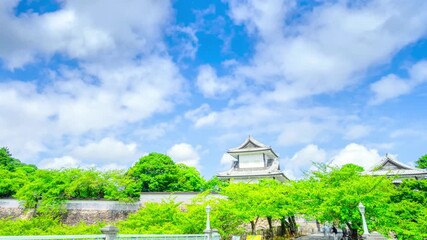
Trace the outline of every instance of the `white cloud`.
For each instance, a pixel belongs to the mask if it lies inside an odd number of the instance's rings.
[[[420,61],[415,64],[410,68],[409,72],[412,80],[417,84],[423,83],[427,81],[427,62],[425,59],[424,61]]]
[[[135,143],[126,144],[114,138],[107,137],[97,141],[93,141],[83,145],[73,147],[65,156],[45,159],[39,162],[37,165],[42,168],[51,168],[55,169],[68,168],[97,168],[101,170],[118,169],[127,169],[132,163],[137,161],[143,154],[138,153],[137,146]]]
[[[427,61],[420,61],[412,66],[409,70],[409,78],[405,79],[397,76],[393,74],[388,75],[382,78],[378,81],[372,84],[371,85],[371,90],[374,94],[373,100],[371,99],[370,103],[375,105],[380,104],[388,100],[396,98],[402,95],[407,94],[412,91],[414,87],[427,81]]]
[[[127,166],[134,162],[138,160],[140,156],[137,149],[137,145],[133,143],[126,144],[114,138],[106,137],[97,142],[91,142],[83,146],[79,146],[72,150],[71,155],[75,158],[80,160],[86,163],[95,163],[98,165],[103,165],[115,163],[121,163],[119,164]]]
[[[393,131],[389,134],[390,137],[394,139],[398,138],[411,137],[411,138],[415,137],[419,139],[421,139],[425,137],[425,135],[423,131],[422,130],[410,129],[404,128],[402,129],[397,129]]]
[[[315,124],[311,122],[305,121],[297,122],[287,123],[278,138],[278,142],[283,145],[300,144],[314,142],[316,138],[323,130],[322,128],[323,126],[319,124]]]
[[[366,136],[371,132],[371,128],[368,126],[363,125],[359,124],[355,124],[357,125],[352,125],[347,128],[344,134],[346,139],[348,139],[352,140],[361,138]]]
[[[278,134],[277,141],[281,144],[305,144],[327,140],[334,134],[340,134],[343,138],[353,140],[368,137],[374,126],[365,126],[350,112],[333,109],[314,107],[319,105],[309,97],[333,93],[363,82],[367,71],[388,62],[397,51],[425,36],[427,32],[427,12],[419,11],[420,6],[427,7],[427,2],[421,0],[407,1],[403,4],[388,0],[370,1],[356,6],[342,2],[322,4],[296,18],[291,14],[300,13],[298,5],[291,1],[263,1],[251,0],[245,1],[229,0],[229,15],[235,24],[243,25],[255,41],[254,54],[247,61],[234,64],[228,75],[222,76],[239,81],[238,90],[234,92],[226,107],[217,110],[212,106],[191,119],[197,127],[220,127],[229,131],[250,131],[255,128],[264,133]],[[419,75],[423,75],[423,71],[418,69]]]
[[[426,7],[426,1],[407,1],[403,4],[387,0],[371,2],[355,7],[351,7],[347,3],[324,4],[305,14],[289,25],[283,26],[296,6],[293,2],[275,1],[235,1],[230,2],[230,16],[239,24],[244,24],[252,34],[256,34],[259,38],[255,54],[248,65],[242,65],[236,70],[236,74],[249,79],[254,79],[259,85],[273,84],[274,89],[261,92],[258,98],[271,101],[288,101],[314,95],[333,92],[355,83],[367,68],[386,62],[397,50],[425,35],[427,31],[427,13],[418,10],[421,6]]]
[[[39,163],[39,167],[45,169],[54,169],[71,168],[86,167],[82,165],[82,162],[70,156],[64,156],[62,157],[56,158],[43,160],[43,161]]]
[[[327,154],[325,150],[318,147],[317,145],[309,144],[294,154],[292,158],[283,160],[284,171],[287,176],[292,179],[297,179],[301,177],[304,172],[308,170],[312,167],[312,163],[316,162],[317,163],[321,163],[325,162],[327,158]]]
[[[199,169],[200,169],[200,157],[197,148],[193,147],[191,144],[185,143],[180,143],[172,146],[167,152],[167,153],[175,162],[180,163],[186,164],[186,165],[195,167]]]
[[[227,153],[226,153],[221,157],[220,164],[224,166],[230,167],[233,162],[237,160],[229,154]]]
[[[102,85],[94,85],[86,82],[85,73],[80,76],[71,75],[56,76],[55,84],[39,89],[35,83],[22,83],[13,81],[0,84],[0,115],[4,117],[0,118],[0,128],[3,129],[0,138],[0,143],[17,150],[16,155],[24,160],[34,158],[34,155],[48,148],[49,144],[57,144],[62,136],[78,137],[84,133],[100,131],[104,129],[120,126],[146,119],[159,112],[168,112],[180,98],[183,80],[176,66],[168,59],[154,57],[132,65],[103,69],[90,69],[92,76],[96,74]]]
[[[66,140],[80,143],[80,138],[86,134],[99,133],[106,130],[114,131],[125,128],[130,123],[136,123],[151,117],[155,114],[170,111],[183,96],[184,79],[178,67],[167,54],[162,38],[164,26],[170,22],[171,6],[170,1],[130,1],[126,4],[110,1],[68,1],[61,3],[61,10],[41,14],[28,12],[17,15],[13,14],[17,1],[3,1],[0,5],[0,22],[3,27],[0,36],[2,43],[0,47],[0,59],[9,69],[22,68],[32,63],[49,60],[51,56],[56,55],[76,61],[76,67],[65,65],[57,69],[40,69],[43,81],[22,82],[10,80],[0,82],[0,128],[3,132],[0,136],[0,144],[10,147],[19,159],[32,162],[40,152],[64,150]]]
[[[41,55],[49,56],[55,53],[61,53],[73,58],[88,60],[99,60],[119,62],[125,58],[134,57],[135,51],[146,53],[161,43],[162,26],[166,24],[171,13],[170,1],[130,1],[125,4],[114,1],[75,1],[65,1],[59,11],[41,14],[31,13],[24,13],[17,16],[11,13],[18,1],[13,1],[0,5],[0,21],[3,27],[0,36],[3,40],[0,49],[0,57],[5,60],[6,65],[11,69],[21,67],[28,63],[35,61],[37,57]],[[111,58],[105,58],[106,54]]]
[[[216,73],[215,69],[208,65],[204,65],[199,68],[199,71],[196,84],[199,89],[205,97],[217,97],[230,91],[234,85],[232,79],[224,78],[219,78]]]
[[[189,111],[185,113],[185,117],[190,120],[194,122],[195,127],[198,128],[209,125],[214,124],[217,120],[217,115],[219,115],[215,112],[212,112],[210,107],[208,104],[204,104],[199,107],[195,109]]]
[[[379,80],[371,85],[371,90],[374,92],[375,96],[373,100],[371,100],[371,104],[381,104],[387,100],[392,99],[410,92],[412,87],[410,82],[406,80],[400,78],[393,74],[384,77]]]
[[[332,158],[332,165],[340,166],[352,163],[361,166],[366,170],[370,168],[380,161],[382,157],[379,155],[378,150],[374,149],[369,149],[365,146],[354,143],[348,145]]]
[[[195,58],[199,45],[199,41],[196,34],[197,33],[197,29],[196,27],[186,26],[176,26],[171,28],[170,35],[171,33],[172,37],[176,42],[173,43],[174,47],[171,47],[178,52],[178,59],[180,60],[187,57],[193,59]]]

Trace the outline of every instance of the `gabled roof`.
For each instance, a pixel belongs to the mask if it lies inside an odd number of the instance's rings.
[[[264,144],[260,142],[255,139],[250,135],[249,136],[239,147],[229,149],[227,152],[228,154],[233,153],[252,152],[267,151],[272,153],[277,159],[278,157],[278,155],[273,151],[271,147]]]
[[[388,154],[386,154],[386,156],[377,164],[373,167],[367,171],[364,172],[364,174],[371,175],[379,175],[390,176],[394,175],[399,176],[414,176],[427,177],[427,170],[420,169],[409,166],[398,161]]]
[[[386,154],[379,164],[377,164],[368,171],[383,170],[396,170],[400,169],[405,170],[419,170],[421,169],[414,168],[400,162],[393,158],[391,155],[387,154]]]
[[[260,142],[255,139],[250,135],[249,135],[247,139],[238,147],[230,149],[230,150],[235,149],[235,150],[239,149],[252,148],[270,148],[270,147]]]

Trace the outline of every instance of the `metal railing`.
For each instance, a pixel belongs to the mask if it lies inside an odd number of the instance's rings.
[[[25,240],[57,240],[74,239],[85,240],[105,240],[106,236],[103,234],[99,234],[101,235],[60,235],[32,236],[0,236],[0,240]]]
[[[116,239],[123,240],[208,240],[209,236],[206,234],[186,234],[188,235],[180,234],[170,234],[162,235],[152,234],[154,235],[146,234],[142,235],[138,234],[118,234]]]
[[[119,230],[117,227],[110,225],[104,227],[100,229],[103,234],[97,235],[71,235],[41,236],[0,236],[0,240],[63,240],[68,239],[91,240],[219,240],[220,236],[217,230],[210,228],[210,221],[209,217],[210,207],[207,205],[206,210],[207,215],[206,230],[204,230],[204,234],[118,234]]]
[[[158,234],[119,234],[114,238],[117,240],[208,240],[210,235],[204,234],[168,234],[164,235]],[[81,240],[106,240],[106,234],[102,234],[100,235],[57,235],[35,236],[0,236],[0,240],[59,240],[72,240],[76,239]]]

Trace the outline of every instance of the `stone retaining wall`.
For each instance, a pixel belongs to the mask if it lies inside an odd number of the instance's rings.
[[[63,215],[62,219],[64,223],[71,224],[75,224],[81,221],[91,224],[102,221],[107,222],[112,222],[124,219],[130,214],[137,211],[141,207],[143,207],[146,202],[159,202],[171,200],[185,204],[186,203],[190,203],[192,198],[193,198],[199,193],[193,192],[185,192],[181,193],[141,193],[140,201],[132,203],[125,203],[117,201],[91,200],[71,200],[66,202],[67,213]],[[0,218],[23,219],[31,217],[34,213],[30,210],[25,210],[18,200],[14,199],[0,199]],[[211,194],[212,197],[224,197],[218,194]]]
[[[172,199],[176,202],[184,203],[191,203],[191,201],[198,193],[142,193],[139,202],[129,203],[124,203],[116,201],[90,200],[71,200],[66,202],[67,213],[63,215],[62,220],[64,223],[73,225],[82,221],[91,224],[102,221],[107,222],[113,222],[127,218],[128,215],[135,212],[147,202],[156,202],[167,201]],[[33,212],[24,209],[20,202],[14,199],[0,199],[0,218],[23,219],[30,218],[33,214]],[[305,233],[312,233],[317,232],[316,221],[307,221],[303,218],[297,218],[296,221],[299,227],[299,230]],[[257,229],[267,229],[268,225],[265,219],[260,219],[257,225]],[[217,194],[211,194],[207,197],[216,198],[224,198],[224,196]],[[280,225],[279,221],[274,223],[275,226]],[[247,225],[248,231],[250,230],[250,225]]]
[[[62,219],[65,224],[76,224],[82,221],[91,224],[102,221],[107,222],[112,222],[126,218],[129,214],[137,211],[140,206],[140,202],[132,203],[123,203],[116,201],[99,201],[95,200],[91,201],[83,201],[71,200],[66,202],[67,213],[63,215]],[[34,213],[30,210],[25,210],[18,200],[12,199],[0,199],[0,218],[23,219],[31,217]]]

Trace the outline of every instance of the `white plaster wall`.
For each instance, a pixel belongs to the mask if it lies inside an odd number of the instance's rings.
[[[66,209],[71,210],[97,210],[101,211],[105,210],[118,211],[136,211],[147,202],[156,202],[160,203],[162,200],[166,201],[172,199],[176,202],[185,203],[183,204],[191,203],[193,198],[197,196],[198,193],[194,192],[170,193],[165,193],[141,193],[139,202],[129,203],[125,203],[117,201],[93,200],[72,200],[66,201]],[[14,199],[0,199],[0,208],[11,209],[18,209],[23,208],[22,204],[18,200]],[[210,194],[206,197],[211,198],[224,198],[226,197],[219,194]]]
[[[149,192],[145,193],[141,193],[140,197],[140,201],[142,205],[146,202],[155,202],[159,203],[163,201],[174,200],[175,202],[179,202],[184,204],[191,203],[193,198],[197,196],[200,193],[194,192],[180,192],[176,193],[156,192]],[[217,194],[212,193],[207,196],[207,198],[224,198],[226,197],[219,194]]]
[[[71,200],[66,202],[66,209],[71,210],[102,210],[125,211],[136,211],[140,206],[140,202],[132,203],[124,203],[116,201],[89,200],[85,201],[75,200]],[[0,208],[4,208],[13,209],[23,208],[22,204],[18,200],[12,199],[0,199]]]
[[[136,211],[140,207],[140,203],[139,202],[133,203],[126,203],[115,201],[90,200],[71,200],[66,202],[66,208],[69,210],[102,210],[123,211]]]
[[[243,155],[239,155],[239,168],[253,168],[264,167],[264,162],[263,155],[262,153],[260,154]]]
[[[17,200],[13,199],[0,199],[0,208],[15,208],[15,209],[19,208],[23,208],[22,204]]]

